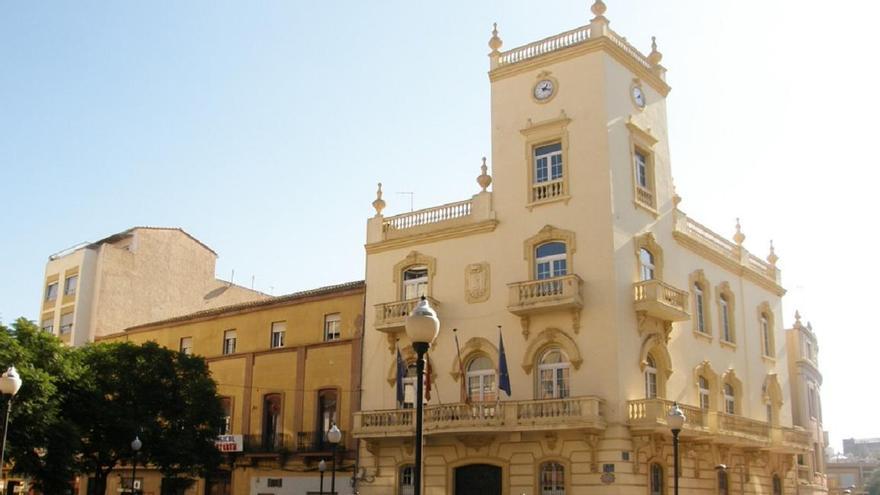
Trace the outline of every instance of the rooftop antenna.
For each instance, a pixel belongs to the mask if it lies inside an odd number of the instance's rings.
[[[255,275],[252,275],[251,287],[252,291],[254,289],[255,281]]]
[[[413,208],[413,204],[414,192],[398,192],[395,194],[404,195],[409,195],[410,199],[410,212],[414,211]]]
[[[233,285],[234,281],[234,276],[235,272],[234,269],[232,269],[229,283],[231,284],[229,285]]]

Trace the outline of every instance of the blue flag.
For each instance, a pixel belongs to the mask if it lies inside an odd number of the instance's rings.
[[[397,351],[396,362],[396,391],[398,404],[403,404],[405,399],[404,383],[403,383],[407,370],[405,363],[403,360],[398,347]]]
[[[503,340],[499,326],[499,349],[500,353],[499,360],[499,378],[498,389],[507,393],[509,398],[511,395],[511,386]]]

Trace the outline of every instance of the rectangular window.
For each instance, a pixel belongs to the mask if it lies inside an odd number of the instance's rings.
[[[324,341],[330,341],[339,340],[341,337],[341,318],[339,313],[335,313],[326,315],[324,321]]]
[[[637,185],[643,189],[649,190],[648,171],[648,161],[645,153],[638,149],[634,153],[635,157],[635,161]]]
[[[57,281],[52,283],[48,284],[46,288],[45,295],[45,301],[54,301],[57,299],[58,285]]]
[[[763,340],[764,346],[765,356],[774,357],[773,347],[772,349],[770,330],[768,319],[762,315],[761,320],[761,324]]]
[[[773,420],[773,409],[772,404],[768,403],[769,404],[766,404],[766,419],[768,423],[772,424]]]
[[[186,355],[192,355],[192,337],[184,337],[180,339],[179,352]]]
[[[282,478],[267,478],[267,487],[272,488],[281,488],[282,486]]]
[[[562,178],[563,174],[562,148],[560,142],[536,147],[534,151],[534,181],[538,183],[558,180]]]
[[[279,322],[273,322],[271,326],[271,340],[270,344],[272,348],[277,348],[284,347],[285,336],[286,330],[286,321],[281,321]]]
[[[815,401],[815,391],[812,386],[808,386],[808,408],[809,414],[811,418],[816,418]]]
[[[77,286],[78,279],[78,275],[71,275],[65,279],[64,290],[64,295],[66,296],[71,295],[75,295]]]
[[[51,333],[54,331],[54,318],[52,317],[47,317],[42,320],[41,326],[42,330]]]
[[[702,410],[709,410],[710,406],[710,396],[709,391],[705,389],[700,389],[700,406]]]
[[[60,326],[60,334],[66,334],[71,332],[73,327],[74,319],[74,313],[69,313],[61,315]]]
[[[220,400],[223,413],[223,424],[219,433],[221,435],[227,435],[231,434],[232,430],[232,399],[229,397],[221,397]]]
[[[720,301],[722,332],[722,339],[727,342],[732,342],[732,338],[731,334],[729,312],[729,305],[726,299],[722,296]]]
[[[226,355],[232,354],[236,352],[236,345],[237,337],[236,330],[228,330],[224,332],[223,349],[223,354]]]

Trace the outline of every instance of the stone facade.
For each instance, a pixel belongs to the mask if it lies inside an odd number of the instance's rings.
[[[343,433],[342,443],[338,449],[337,492],[351,484],[357,441],[351,436],[352,416],[359,408],[364,282],[353,282],[259,301],[228,306],[138,326],[98,339],[103,342],[124,341],[139,343],[154,341],[167,348],[189,352],[206,357],[228,413],[228,429],[222,433],[241,443],[242,450],[230,452],[221,471],[213,475],[212,487],[202,478],[186,491],[187,495],[208,493],[221,495],[269,493],[283,495],[319,492],[318,460],[326,458],[328,465],[324,487],[329,494],[331,446],[322,435],[333,421]],[[145,493],[161,493],[161,475],[152,469],[138,469]],[[115,493],[131,474],[130,468],[122,467],[108,478],[108,493]],[[236,341],[231,347],[225,341],[233,331]],[[80,493],[85,493],[87,480],[82,479]]]
[[[682,435],[682,493],[796,493],[797,455],[811,452],[809,433],[794,423],[782,307],[781,274],[772,247],[766,260],[749,253],[739,221],[730,240],[697,222],[681,210],[673,185],[668,145],[665,98],[669,90],[657,45],[645,56],[609,27],[602,1],[595,2],[589,25],[505,52],[496,28],[489,43],[493,174],[484,167],[478,181],[481,190],[469,199],[396,216],[385,216],[380,187],[367,228],[367,274],[362,411],[354,417],[354,435],[361,439],[358,484],[360,494],[408,494],[412,489],[414,415],[409,381],[403,404],[397,401],[395,362],[398,348],[410,368],[415,359],[402,322],[421,295],[426,296],[441,318],[441,330],[428,355],[433,391],[425,413],[424,494],[663,494],[672,492],[672,444],[666,417],[675,400],[688,416]],[[499,337],[503,334],[512,392],[510,396],[498,390]]]

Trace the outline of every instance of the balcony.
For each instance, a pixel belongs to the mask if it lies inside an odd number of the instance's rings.
[[[572,429],[599,431],[605,429],[604,402],[595,396],[574,398],[522,401],[506,401],[495,403],[462,403],[426,406],[424,418],[424,435],[472,433],[496,433],[516,431],[530,431]],[[398,409],[396,410],[370,411],[356,413],[354,434],[356,438],[407,437],[414,435],[414,409]]]
[[[431,241],[489,232],[495,229],[497,222],[492,205],[491,192],[483,191],[468,199],[388,217],[382,215],[383,201],[376,215],[368,221],[367,240],[366,250],[371,253],[412,245],[423,244],[427,241]]]
[[[393,332],[403,330],[406,316],[410,314],[420,299],[410,299],[406,300],[375,304],[375,313],[376,317],[374,326],[378,330],[386,332]],[[432,307],[436,310],[440,307],[439,303],[431,297],[426,297]]]
[[[681,435],[700,437],[722,444],[735,444],[744,446],[761,448],[782,453],[794,453],[809,449],[809,438],[801,428],[773,426],[766,422],[716,411],[704,410],[694,406],[679,404],[686,417]],[[667,416],[673,405],[672,401],[661,399],[639,399],[627,403],[628,424],[634,432],[653,433],[665,433],[669,431]]]
[[[648,280],[634,284],[634,301],[636,311],[663,321],[683,321],[691,318],[688,309],[688,292],[676,288],[658,280]]]
[[[326,432],[297,432],[295,437],[289,434],[278,434],[274,436],[265,436],[260,434],[252,435],[244,435],[243,440],[243,449],[246,454],[257,455],[287,455],[292,453],[303,454],[332,452],[333,446],[326,438]],[[346,450],[346,434],[342,431],[342,439],[339,445],[339,451]]]
[[[528,316],[534,314],[551,311],[568,309],[579,310],[583,308],[583,281],[578,275],[567,275],[565,276],[548,279],[517,282],[509,284],[509,299],[508,310],[519,316]]]

